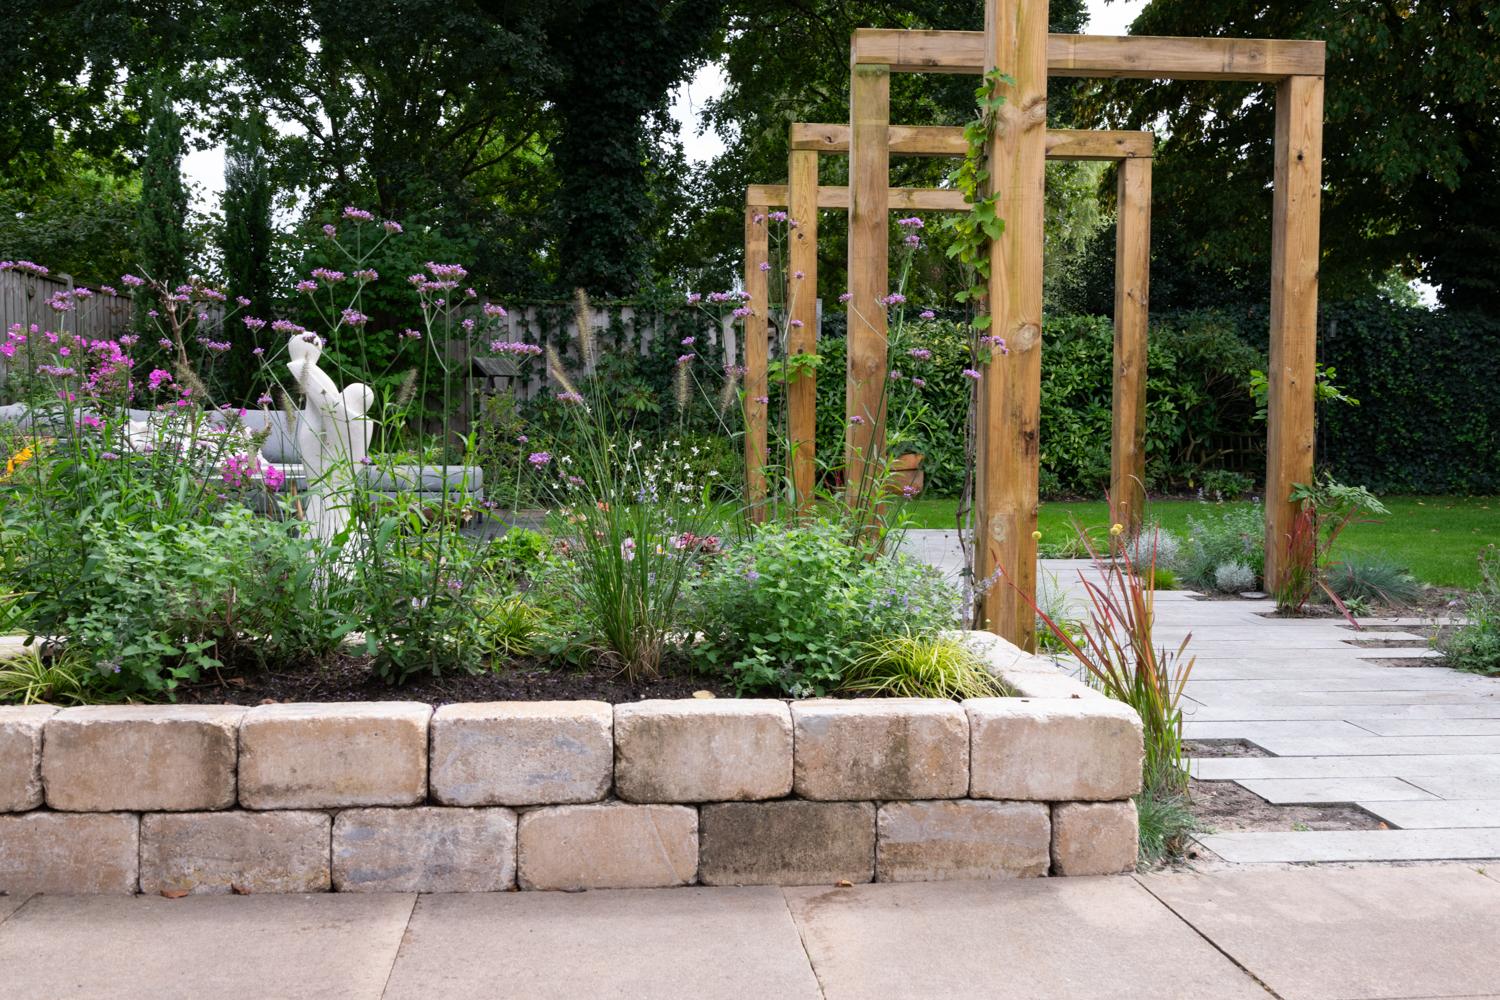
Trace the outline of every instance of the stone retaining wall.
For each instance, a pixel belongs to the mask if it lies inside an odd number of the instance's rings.
[[[974,640],[1017,697],[967,700],[715,700],[456,704],[438,708],[406,702],[259,706],[125,706],[0,708],[0,891],[57,893],[475,891],[768,884],[791,885],[1100,874],[1128,870],[1135,863],[1143,733],[1137,715],[992,636]]]

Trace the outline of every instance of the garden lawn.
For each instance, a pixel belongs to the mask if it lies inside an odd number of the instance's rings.
[[[1500,543],[1500,498],[1444,496],[1387,496],[1380,499],[1391,513],[1352,526],[1343,533],[1340,547],[1382,554],[1401,563],[1422,582],[1451,587],[1476,588],[1480,582],[1476,556],[1483,546]],[[1071,517],[1087,528],[1107,527],[1108,509],[1106,502],[1043,502],[1038,519],[1043,544],[1056,544],[1072,535]],[[1185,533],[1189,514],[1199,519],[1221,513],[1220,505],[1187,501],[1165,500],[1151,502],[1147,514],[1172,532]],[[953,529],[958,501],[953,499],[918,500],[907,508],[913,520],[910,527]]]

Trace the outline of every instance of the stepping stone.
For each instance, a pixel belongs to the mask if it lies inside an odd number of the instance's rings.
[[[1352,724],[1378,736],[1500,736],[1500,718],[1478,719],[1360,719]]]
[[[1005,881],[878,884],[850,888],[810,887],[783,890],[827,1000],[1010,1000],[1083,1000],[1169,997],[1262,1000],[1266,992],[1130,878],[1099,877]],[[731,994],[697,991],[697,996],[726,996]]]
[[[1382,830],[1279,832],[1247,832],[1198,835],[1194,839],[1227,861],[1235,863],[1283,862],[1288,863],[1419,860],[1500,859],[1500,829],[1399,830]]]
[[[1284,1000],[1335,1000],[1493,995],[1500,980],[1500,885],[1463,866],[1423,868],[1241,872],[1213,877],[1166,875],[1140,877],[1140,882],[1190,924]]]
[[[1201,780],[1235,780],[1265,778],[1338,778],[1439,776],[1443,777],[1500,776],[1500,755],[1402,755],[1391,756],[1228,758],[1193,758],[1189,760],[1190,774]]]
[[[1412,784],[1445,799],[1477,799],[1481,798],[1500,799],[1500,776],[1489,775],[1469,776],[1420,776],[1407,779]]]
[[[384,995],[384,1000],[466,1000],[494,997],[558,1000],[603,997],[753,997],[757,1000],[820,1000],[818,984],[778,887],[656,889],[652,890],[594,890],[578,894],[537,892],[421,896]]]
[[[15,895],[0,897],[0,924],[2,924],[32,897],[30,893],[20,893]]]
[[[1259,744],[1262,739],[1288,738],[1347,737],[1362,737],[1370,735],[1368,731],[1345,721],[1320,720],[1316,721],[1271,722],[1208,722],[1186,721],[1182,734],[1185,739],[1201,740],[1212,739],[1246,739]]]
[[[413,894],[193,895],[185,898],[39,895],[0,926],[0,995],[9,1000],[50,1000],[61,997],[107,1000],[199,1000],[222,997],[237,1000],[291,1000],[295,998],[338,997],[342,1000],[379,1000],[416,898]]]
[[[1339,756],[1500,754],[1500,736],[1424,736],[1402,737],[1364,736],[1352,738],[1314,738],[1272,737],[1255,741],[1269,752],[1284,757],[1302,756],[1315,757]]]
[[[1394,777],[1240,780],[1240,785],[1271,803],[1279,805],[1379,802],[1383,803],[1402,800],[1426,800],[1439,801],[1439,796],[1424,790],[1416,784]]]
[[[1500,827],[1500,797],[1487,799],[1410,801],[1403,802],[1387,801],[1358,802],[1361,807],[1402,830]]]

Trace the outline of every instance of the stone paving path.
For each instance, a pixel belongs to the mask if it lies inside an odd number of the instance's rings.
[[[1006,880],[795,888],[757,887],[442,895],[368,894],[154,897],[66,896],[0,897],[0,995],[9,1000],[201,1000],[208,997],[238,1000],[553,1000],[696,997],[815,1000],[1132,1000],[1136,998],[1334,1000],[1500,996],[1500,881],[1473,868],[1445,867],[1228,871],[1209,874]]]
[[[1276,805],[1352,803],[1379,817],[1391,830],[1221,833],[1199,837],[1205,846],[1229,862],[1299,862],[1500,859],[1500,681],[1431,665],[1437,654],[1426,648],[1369,648],[1355,644],[1366,639],[1421,640],[1408,632],[1356,632],[1340,619],[1269,619],[1260,614],[1275,609],[1271,601],[1205,601],[1187,592],[1157,592],[1156,642],[1173,649],[1191,632],[1190,653],[1198,658],[1186,690],[1187,738],[1246,740],[1274,756],[1193,759],[1192,774],[1202,780],[1232,780]],[[953,531],[911,531],[904,548],[953,575],[963,565]],[[1098,580],[1090,563],[1082,560],[1042,560],[1041,567],[1077,600],[1084,600],[1078,573]],[[1416,619],[1361,619],[1362,624],[1415,625]],[[1385,667],[1371,660],[1400,661]]]

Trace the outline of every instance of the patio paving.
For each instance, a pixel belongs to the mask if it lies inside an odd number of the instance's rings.
[[[850,1000],[1010,1000],[1123,1000],[1280,997],[1284,1000],[1377,1000],[1494,995],[1500,987],[1500,883],[1469,866],[1411,868],[1229,870],[1197,875],[1154,875],[785,888],[767,887],[427,895],[394,894],[147,897],[0,896],[0,995],[9,1000],[120,1000],[344,998],[351,1000],[726,997]]]

